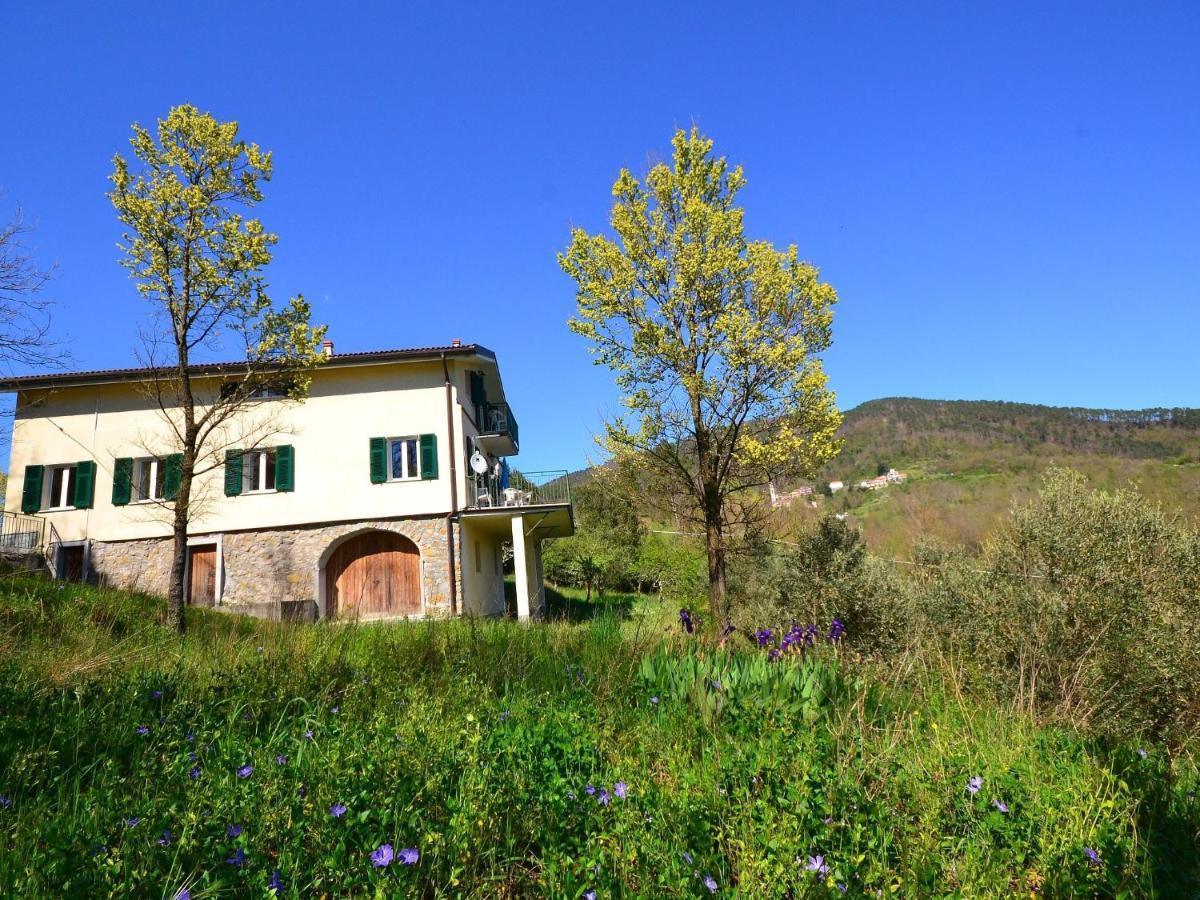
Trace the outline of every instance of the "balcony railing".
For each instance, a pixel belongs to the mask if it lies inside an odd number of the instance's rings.
[[[43,551],[47,538],[47,521],[40,517],[4,511],[0,515],[0,552],[15,553],[33,553]]]
[[[567,470],[556,470],[540,472],[522,472],[513,470],[510,474],[507,487],[501,485],[500,479],[488,474],[475,474],[470,477],[468,508],[497,508],[554,505],[570,505],[572,501]]]
[[[484,403],[476,406],[476,421],[479,434],[484,435],[501,435],[510,438],[514,446],[519,446],[518,423],[507,402],[502,401],[498,403]]]

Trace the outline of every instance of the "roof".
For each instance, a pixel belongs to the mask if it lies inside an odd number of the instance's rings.
[[[150,367],[139,367],[59,373],[42,373],[0,378],[0,393],[47,387],[63,387],[145,380],[152,371]],[[380,350],[334,354],[322,366],[346,366],[418,361],[439,359],[443,356],[481,356],[495,362],[495,353],[479,344],[460,344],[444,346]],[[245,361],[199,363],[188,368],[192,375],[215,375],[238,371],[245,365]]]

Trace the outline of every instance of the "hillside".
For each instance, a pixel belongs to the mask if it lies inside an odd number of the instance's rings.
[[[847,411],[841,433],[845,443],[841,455],[822,475],[822,480],[840,479],[851,485],[877,474],[881,465],[908,473],[906,484],[873,492],[850,491],[820,502],[817,509],[791,507],[782,517],[806,519],[831,509],[845,512],[864,532],[870,547],[878,553],[907,555],[920,537],[974,546],[1015,501],[1030,497],[1048,466],[1070,466],[1083,472],[1099,487],[1114,489],[1135,481],[1144,495],[1188,517],[1200,517],[1200,409],[1112,410],[1052,407],[1021,403],[888,398],[871,401]]]

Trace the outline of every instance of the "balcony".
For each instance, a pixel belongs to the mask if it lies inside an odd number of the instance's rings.
[[[574,532],[573,514],[570,483],[566,469],[540,472],[524,472],[514,471],[510,474],[507,487],[502,486],[499,479],[490,474],[471,474],[468,478],[468,492],[465,513],[477,522],[484,520],[509,520],[516,516],[524,516],[530,519],[541,537],[568,536]]]
[[[475,420],[479,434],[476,438],[476,445],[485,452],[497,456],[505,456],[516,455],[519,451],[518,423],[508,404],[504,401],[497,403],[484,403],[475,406]]]

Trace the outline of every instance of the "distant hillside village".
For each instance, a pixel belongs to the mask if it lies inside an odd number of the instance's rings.
[[[784,508],[799,500],[806,499],[814,506],[817,489],[814,485],[804,485],[788,492],[779,492],[772,481],[769,486],[772,509]],[[876,477],[859,481],[855,486],[861,490],[879,490],[889,486],[903,483],[907,477],[906,473],[889,468],[886,472]],[[823,493],[831,495],[846,489],[846,484],[838,479],[826,483]]]

